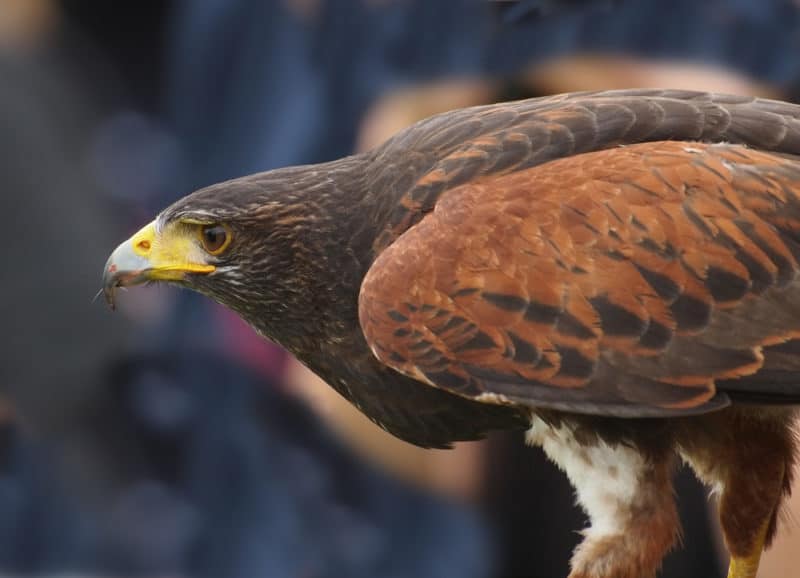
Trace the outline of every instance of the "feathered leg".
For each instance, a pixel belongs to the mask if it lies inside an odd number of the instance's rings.
[[[780,506],[790,490],[793,464],[795,460],[795,441],[792,429],[794,411],[778,408],[742,407],[723,411],[694,420],[685,420],[686,427],[679,436],[680,452],[700,478],[712,487],[719,496],[720,522],[725,542],[731,556],[728,578],[755,578],[761,554],[774,535]]]
[[[638,444],[632,438],[613,440],[583,431],[577,423],[561,422],[553,425],[535,417],[528,435],[529,442],[542,447],[550,459],[565,471],[576,491],[577,499],[590,519],[590,526],[583,531],[584,539],[573,555],[571,578],[654,578],[666,552],[674,545],[679,533],[679,523],[674,501],[672,483],[674,450],[670,444]]]

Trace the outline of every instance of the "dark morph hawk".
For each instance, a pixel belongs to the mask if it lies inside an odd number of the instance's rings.
[[[680,91],[626,91],[569,95],[453,111],[415,124],[373,151],[326,164],[277,170],[210,186],[181,199],[112,253],[103,282],[112,305],[115,287],[149,281],[167,281],[199,291],[235,310],[263,335],[284,346],[379,425],[408,442],[433,448],[480,437],[491,429],[521,428],[567,473],[592,523],[573,559],[571,578],[651,578],[680,531],[670,483],[676,461],[683,458],[720,496],[720,522],[731,556],[731,578],[754,578],[761,550],[775,532],[777,511],[790,486],[795,444],[790,430],[800,392],[800,199],[800,125],[800,107],[775,101]]]

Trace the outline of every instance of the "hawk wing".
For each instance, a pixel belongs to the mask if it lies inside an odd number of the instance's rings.
[[[367,191],[376,197],[374,205],[381,207],[374,221],[389,224],[376,235],[370,230],[368,237],[377,254],[431,210],[443,192],[484,177],[522,171],[556,159],[627,144],[673,140],[743,144],[756,149],[800,154],[800,106],[788,103],[747,97],[678,90],[617,90],[601,92],[576,93],[455,110],[423,120],[400,132],[372,153],[373,166],[367,177]]]
[[[477,175],[437,196],[433,209],[382,250],[365,277],[359,295],[359,318],[366,340],[380,361],[400,372],[431,385],[475,400],[619,416],[661,416],[705,412],[728,404],[730,392],[761,397],[800,395],[800,385],[760,378],[776,369],[792,376],[800,368],[781,344],[800,336],[800,294],[796,280],[800,255],[800,162],[794,158],[735,145],[661,141],[584,153],[505,173]],[[775,367],[770,366],[770,346],[776,346]]]

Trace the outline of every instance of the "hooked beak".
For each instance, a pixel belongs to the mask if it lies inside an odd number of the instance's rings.
[[[200,274],[209,274],[216,270],[215,266],[204,262],[200,263],[192,262],[191,257],[198,257],[196,245],[193,240],[172,231],[160,236],[156,229],[154,221],[144,227],[130,238],[119,245],[113,252],[106,263],[103,275],[103,293],[111,309],[115,309],[115,293],[117,288],[141,284],[152,281],[182,281],[187,273]]]

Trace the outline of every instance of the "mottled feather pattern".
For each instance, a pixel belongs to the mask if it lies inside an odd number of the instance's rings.
[[[546,390],[584,390],[561,403],[601,413],[657,415],[706,410],[727,402],[725,395],[716,391],[714,381],[753,374],[761,368],[764,357],[760,348],[800,336],[800,299],[794,297],[800,201],[789,185],[800,180],[800,165],[794,160],[734,145],[666,141],[633,145],[575,156],[508,174],[477,179],[442,193],[434,209],[379,256],[361,287],[361,323],[369,343],[382,361],[408,375],[463,395],[491,401],[551,406]]]
[[[669,140],[740,143],[760,149],[800,153],[800,116],[795,106],[779,102],[745,97],[676,90],[627,90],[565,94],[552,97],[463,109],[425,119],[401,132],[371,154],[377,169],[368,176],[368,188],[399,199],[390,209],[389,226],[375,238],[375,249],[378,253],[431,209],[442,192],[481,176],[519,171],[556,159],[624,144]]]

